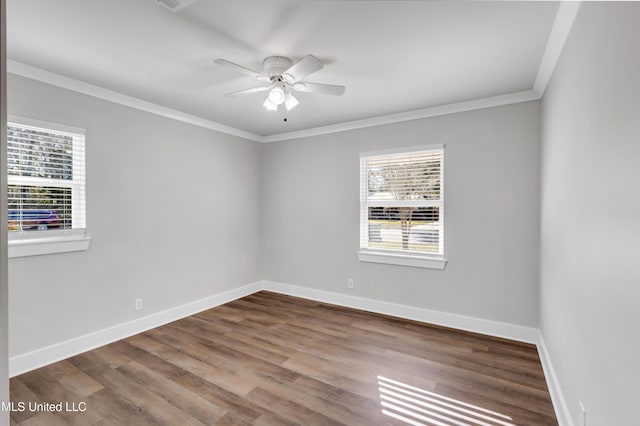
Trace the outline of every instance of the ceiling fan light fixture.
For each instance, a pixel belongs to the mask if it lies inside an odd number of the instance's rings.
[[[299,101],[290,93],[288,91],[285,95],[285,106],[287,110],[288,111],[289,111],[296,107],[299,103]]]
[[[322,63],[312,55],[308,55],[294,64],[290,58],[279,56],[270,56],[264,59],[263,64],[264,72],[258,72],[221,58],[213,60],[216,64],[236,71],[268,84],[227,93],[224,96],[233,97],[247,95],[259,92],[269,92],[262,105],[268,110],[277,112],[282,104],[287,112],[299,105],[299,100],[293,96],[292,92],[306,92],[337,96],[344,95],[345,87],[336,85],[304,82],[303,79],[323,68]],[[163,1],[173,3],[189,2],[197,0],[155,0],[159,2]],[[284,121],[288,121],[285,116]]]
[[[280,87],[274,87],[270,92],[268,96],[268,100],[273,104],[276,105],[280,105],[285,102],[285,94],[284,90]]]
[[[268,96],[263,104],[263,105],[267,110],[272,111],[277,111],[278,109],[278,105],[275,104],[270,101],[270,97]]]

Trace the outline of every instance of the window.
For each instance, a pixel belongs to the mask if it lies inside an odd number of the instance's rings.
[[[366,153],[360,155],[360,246],[359,259],[363,261],[443,269],[446,262],[443,257],[443,145],[398,150]]]
[[[88,239],[85,235],[86,229],[85,174],[85,143],[83,130],[24,118],[10,117],[7,126],[7,136],[8,232],[10,257],[14,257],[70,251],[88,249]]]

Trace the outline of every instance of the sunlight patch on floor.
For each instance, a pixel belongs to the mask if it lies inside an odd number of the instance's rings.
[[[447,397],[378,375],[378,387],[383,414],[411,425],[424,425],[447,426],[453,425],[462,426],[516,426],[510,417],[484,408]]]

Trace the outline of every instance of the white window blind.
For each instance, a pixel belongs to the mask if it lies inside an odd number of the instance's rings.
[[[34,120],[25,119],[18,121],[9,121],[7,126],[8,214],[9,238],[13,240],[72,234],[84,234],[86,226],[85,175],[85,139],[83,130],[47,123],[43,126],[32,125]]]
[[[408,150],[365,153],[361,154],[360,181],[360,246],[361,252],[429,257],[441,257],[443,253],[443,161],[444,150],[442,146],[432,146]]]

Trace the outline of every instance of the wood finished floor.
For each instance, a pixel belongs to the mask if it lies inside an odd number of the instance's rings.
[[[467,333],[266,292],[261,292],[230,303],[16,377],[10,380],[11,401],[27,403],[27,410],[11,412],[12,425],[209,425],[244,424],[267,425],[322,425],[337,424],[360,425],[399,425],[406,424],[494,426],[557,425],[539,358],[534,346]],[[86,402],[86,412],[30,412],[29,402]]]

